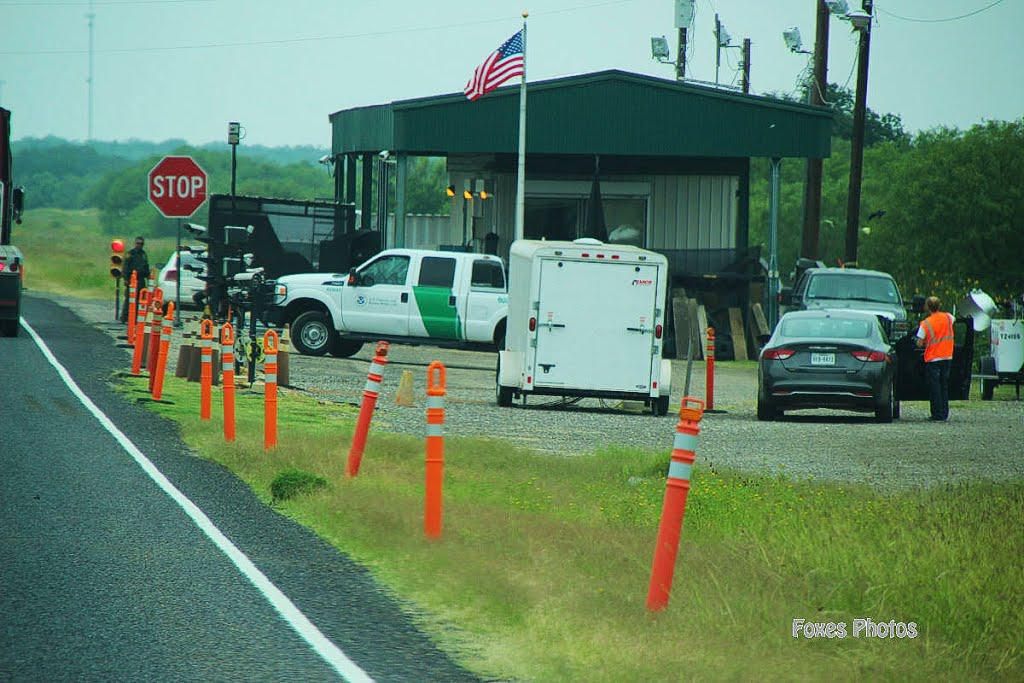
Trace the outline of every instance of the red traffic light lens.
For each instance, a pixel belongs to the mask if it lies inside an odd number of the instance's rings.
[[[125,248],[125,244],[123,239],[113,239],[111,243],[111,250],[119,253],[124,252]]]

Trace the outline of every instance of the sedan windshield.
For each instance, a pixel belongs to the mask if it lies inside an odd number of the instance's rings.
[[[862,301],[885,303],[899,305],[900,301],[898,291],[893,281],[887,278],[879,277],[852,277],[848,275],[819,275],[811,280],[808,286],[807,299],[828,299]]]
[[[833,318],[801,318],[784,320],[782,326],[782,336],[790,338],[827,338],[850,339],[865,339],[871,336],[872,322],[864,319],[855,319]]]

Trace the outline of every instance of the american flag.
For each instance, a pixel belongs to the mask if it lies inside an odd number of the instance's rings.
[[[471,78],[465,86],[464,92],[468,99],[472,101],[493,90],[503,83],[512,78],[524,75],[524,60],[523,31],[520,30],[486,58],[483,63],[476,68]]]

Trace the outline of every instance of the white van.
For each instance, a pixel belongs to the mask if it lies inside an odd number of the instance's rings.
[[[529,394],[620,399],[643,401],[656,416],[667,414],[671,387],[671,362],[662,358],[668,266],[665,256],[633,246],[605,244],[591,238],[571,242],[557,241],[517,240],[511,247],[509,267],[509,307],[505,349],[500,351],[496,380],[496,399],[499,406],[510,406],[514,398],[524,398]]]

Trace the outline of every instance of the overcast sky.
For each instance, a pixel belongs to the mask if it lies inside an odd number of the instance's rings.
[[[329,114],[340,109],[461,91],[473,68],[522,25],[521,11],[528,9],[527,82],[612,68],[673,79],[675,70],[650,58],[650,36],[667,36],[675,59],[674,0],[576,0],[449,2],[426,0],[99,0],[89,1],[0,0],[0,105],[13,110],[14,139],[52,135],[84,141],[89,135],[89,18],[94,22],[92,138],[103,140],[182,138],[194,144],[225,140],[228,121],[242,122],[246,144],[330,146]],[[879,113],[898,113],[909,132],[945,125],[963,129],[985,120],[1013,120],[1024,116],[1024,51],[1019,34],[1024,24],[1024,0],[877,0],[871,43],[868,106]],[[816,0],[696,0],[696,14],[690,32],[687,77],[715,81],[715,13],[738,47],[746,36],[752,39],[751,78],[753,93],[794,92],[809,55],[789,53],[781,36],[784,28],[799,27],[807,50],[813,49]],[[848,22],[832,19],[829,53],[829,81],[855,89],[857,41]],[[724,49],[719,81],[738,84],[739,49]]]

